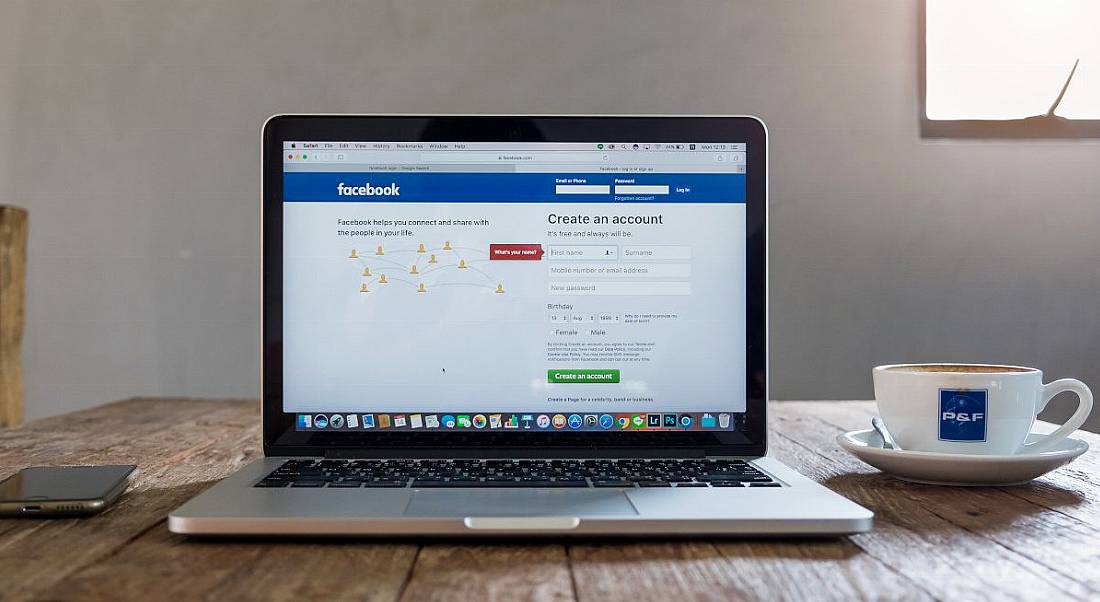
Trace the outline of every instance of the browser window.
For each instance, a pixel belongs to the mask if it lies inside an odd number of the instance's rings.
[[[298,414],[298,429],[637,430],[737,429],[746,404],[745,359],[745,145],[741,143],[437,143],[288,141],[283,146],[283,373],[284,411]]]

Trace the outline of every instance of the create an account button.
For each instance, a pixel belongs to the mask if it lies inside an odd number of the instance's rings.
[[[586,384],[609,383],[620,383],[620,369],[560,369],[556,370],[550,369],[547,374],[547,383],[581,383]]]

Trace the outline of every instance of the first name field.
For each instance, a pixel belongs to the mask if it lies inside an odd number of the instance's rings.
[[[621,259],[625,261],[683,261],[692,259],[692,250],[690,246],[681,245],[606,245],[551,245],[547,247],[546,259],[552,261],[617,261]]]

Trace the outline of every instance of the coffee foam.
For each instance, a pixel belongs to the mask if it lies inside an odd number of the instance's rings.
[[[914,373],[956,373],[979,374],[1012,373],[1025,373],[1034,372],[1033,369],[1011,366],[1006,366],[971,364],[914,364],[910,365],[900,365],[887,368],[888,371]]]

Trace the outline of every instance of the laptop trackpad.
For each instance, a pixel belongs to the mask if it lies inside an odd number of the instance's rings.
[[[519,490],[467,490],[457,491],[437,490],[417,491],[404,512],[405,516],[428,516],[432,517],[453,516],[569,516],[580,517],[636,515],[636,511],[624,492],[613,490],[589,490],[547,491]]]

